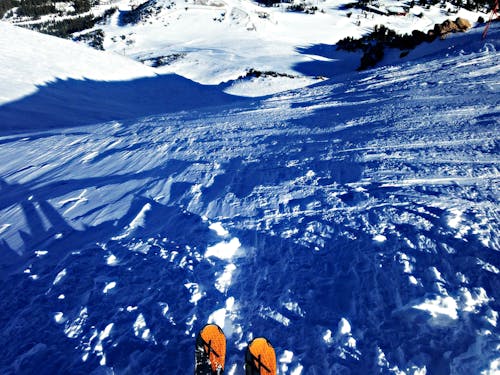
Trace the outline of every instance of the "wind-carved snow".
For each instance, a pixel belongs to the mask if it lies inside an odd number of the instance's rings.
[[[114,240],[121,240],[129,236],[133,233],[135,229],[140,228],[144,228],[145,226],[146,215],[148,211],[150,211],[152,207],[150,203],[146,203],[125,229],[124,233],[118,236],[111,238]]]
[[[80,204],[84,204],[89,201],[88,200],[85,196],[85,195],[87,191],[85,188],[80,194],[78,197],[70,198],[61,201],[58,203],[62,206],[65,206],[71,204],[71,206],[67,208],[64,214],[68,214],[73,210],[79,206]]]
[[[8,229],[11,225],[12,224],[3,224],[1,225],[0,226],[0,234],[1,234]]]

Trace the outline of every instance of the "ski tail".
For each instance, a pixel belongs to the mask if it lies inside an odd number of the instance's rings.
[[[260,337],[253,340],[249,345],[246,352],[245,361],[245,371],[246,375],[276,375],[277,371],[275,350],[269,341],[266,338]]]
[[[200,331],[196,339],[195,360],[195,375],[220,375],[224,374],[224,370],[226,351],[226,339],[224,334],[220,327],[214,324],[208,324]]]

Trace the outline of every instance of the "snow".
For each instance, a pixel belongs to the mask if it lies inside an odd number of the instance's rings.
[[[200,286],[196,283],[187,283],[183,285],[189,290],[191,294],[190,303],[196,305],[201,298],[203,298],[204,294],[204,293],[200,291]]]
[[[378,234],[373,237],[374,241],[379,242],[385,242],[387,240],[386,236],[382,235],[383,234]]]
[[[110,255],[106,257],[106,261],[107,265],[113,266],[117,264],[118,262],[118,260],[116,256],[112,254],[110,254]]]
[[[88,312],[87,307],[83,307],[73,321],[68,321],[65,326],[64,332],[69,339],[74,339],[80,336],[83,332],[83,328],[87,321],[88,317]]]
[[[225,266],[224,270],[216,280],[215,285],[216,289],[220,291],[222,293],[227,293],[228,290],[231,284],[234,271],[238,268],[233,264],[232,263]]]
[[[421,310],[426,311],[431,315],[431,317],[437,320],[443,317],[448,317],[453,320],[458,319],[457,302],[451,297],[445,297],[437,296],[433,299],[429,299],[420,304],[413,306],[413,308]]]
[[[107,283],[103,289],[103,294],[107,294],[108,292],[116,287],[117,283],[114,281],[110,281],[112,282]]]
[[[41,257],[48,254],[48,251],[44,250],[37,250],[36,249],[35,254],[37,257]]]
[[[59,324],[62,324],[64,321],[64,314],[62,312],[58,312],[54,314],[54,321]]]
[[[204,255],[207,258],[214,257],[225,260],[230,260],[234,258],[241,246],[241,243],[238,238],[233,238],[229,241],[224,241],[208,247]]]
[[[68,270],[64,269],[57,274],[53,282],[53,285],[55,285],[61,282],[61,281],[66,275]]]
[[[47,363],[47,372],[182,373],[191,361],[196,332],[209,321],[222,326],[228,338],[228,369],[242,359],[247,341],[263,334],[273,342],[286,373],[440,373],[444,367],[452,373],[494,372],[498,366],[498,250],[499,152],[498,89],[499,26],[493,24],[487,41],[480,40],[481,28],[418,48],[408,61],[399,61],[364,72],[339,74],[310,86],[262,98],[242,99],[222,93],[227,87],[205,87],[175,76],[149,76],[140,96],[123,101],[126,111],[118,113],[111,103],[121,91],[135,92],[138,77],[153,70],[108,53],[96,54],[81,46],[67,47],[77,53],[73,68],[64,56],[66,42],[0,24],[2,53],[0,60],[2,96],[8,102],[0,107],[0,284],[0,344],[7,349],[0,359],[0,373],[35,372],[41,358],[52,358],[58,369]],[[322,21],[323,14],[304,21],[301,13],[287,20],[273,11],[277,23]],[[27,44],[46,49],[38,66]],[[116,90],[97,80],[109,77],[118,78]],[[84,67],[77,61],[88,53],[95,64]],[[233,69],[222,64],[217,80]],[[244,29],[249,25],[242,13],[235,13]],[[19,41],[20,47],[5,47],[6,40]],[[276,61],[285,71],[291,60]],[[43,117],[31,113],[37,102]],[[165,353],[175,349],[176,357],[166,358]],[[148,107],[156,94],[158,107]],[[86,122],[66,124],[72,117]],[[238,27],[224,42],[239,35]],[[276,49],[292,46],[284,40]],[[18,72],[12,67],[19,60]]]
[[[152,69],[118,55],[108,54],[88,48],[77,45],[73,42],[21,29],[0,21],[0,48],[3,52],[0,57],[0,64],[2,68],[2,77],[0,81],[0,104],[4,104],[35,93],[39,86],[58,80],[74,79],[79,80],[87,79],[101,81],[118,81],[144,77],[151,77],[155,75]],[[33,70],[33,62],[37,63]]]
[[[122,20],[131,9],[141,4],[128,1],[119,1],[112,5],[119,9],[107,22],[96,27],[104,32],[104,49],[128,56],[147,65],[156,66],[153,70],[161,74],[174,73],[199,83],[210,85],[225,84],[227,93],[250,97],[266,95],[310,85],[322,80],[320,72],[315,66],[327,63],[322,75],[339,74],[355,69],[359,63],[359,55],[356,62],[347,60],[346,54],[332,54],[327,47],[348,36],[360,37],[376,26],[384,24],[402,34],[410,33],[415,29],[426,31],[432,29],[435,23],[440,23],[449,18],[464,17],[474,22],[480,16],[487,17],[485,13],[467,11],[461,8],[457,13],[449,14],[448,9],[455,9],[454,5],[447,3],[426,8],[415,5],[406,16],[388,16],[356,8],[346,9],[339,0],[305,1],[306,6],[319,8],[314,14],[287,11],[288,3],[273,7],[263,7],[254,2],[242,0],[209,1],[187,0],[161,0],[145,4],[143,14],[136,22],[126,23]],[[241,78],[251,69],[266,72],[275,72],[281,75]],[[378,9],[401,9],[400,2],[386,0]],[[102,12],[101,8],[95,7],[95,12]]]
[[[154,337],[152,335],[150,330],[147,326],[143,313],[139,313],[133,325],[133,328],[135,336],[145,341],[154,341]]]
[[[209,225],[209,229],[210,229],[216,232],[218,236],[223,237],[225,237],[229,235],[229,232],[223,227],[221,222],[217,222]]]
[[[334,343],[334,340],[332,336],[332,331],[328,329],[327,329],[323,337],[324,342],[328,345],[330,345]]]
[[[349,322],[344,318],[342,318],[339,323],[338,326],[338,334],[341,335],[346,335],[351,333],[351,326]]]
[[[293,352],[288,350],[284,350],[283,354],[278,358],[278,363],[281,363],[280,368],[282,373],[287,373],[288,371],[289,366],[292,361],[294,356]]]
[[[207,323],[212,323],[217,324],[220,328],[224,329],[226,335],[230,335],[234,328],[231,316],[234,311],[236,307],[235,304],[235,297],[229,297],[225,302],[225,307],[217,310],[211,313],[207,319]]]

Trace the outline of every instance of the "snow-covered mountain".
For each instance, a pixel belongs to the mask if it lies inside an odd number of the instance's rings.
[[[16,24],[71,38],[98,48],[123,54],[152,67],[159,73],[174,73],[199,83],[215,85],[226,82],[226,93],[255,97],[306,86],[320,81],[324,78],[355,70],[359,65],[360,56],[351,53],[348,60],[334,52],[336,42],[346,37],[360,37],[370,32],[378,25],[384,25],[402,34],[418,30],[426,32],[445,20],[462,17],[475,24],[479,17],[487,20],[487,8],[478,6],[476,11],[470,11],[447,2],[408,1],[390,0],[349,2],[342,0],[300,0],[286,1],[269,6],[250,0],[138,0],[98,1],[78,0],[88,4],[90,10],[77,14],[71,1],[56,3],[52,13],[32,18],[20,15],[16,7],[5,14],[4,19]],[[318,69],[310,69],[311,63]],[[30,0],[38,3],[44,0]]]
[[[333,45],[339,40],[347,36],[360,37],[376,26],[383,24],[401,33],[410,33],[415,29],[427,31],[448,18],[465,17],[475,22],[481,13],[467,11],[448,4],[443,9],[437,6],[426,8],[418,6],[409,7],[405,16],[390,16],[347,6],[345,1],[329,0],[304,3],[304,7],[318,9],[312,14],[288,11],[290,4],[282,3],[275,7],[266,7],[247,0],[226,0],[192,1],[152,0],[132,11],[127,11],[126,5],[113,15],[107,25],[101,27],[105,34],[104,48],[128,55],[138,60],[160,65],[158,69],[163,72],[173,72],[200,83],[213,84],[234,80],[246,74],[248,70],[269,71],[296,76],[308,76],[299,68],[302,63],[332,60],[308,50],[309,45]],[[304,86],[304,80],[281,78],[290,85]],[[385,6],[397,5],[402,6],[400,2],[384,1]],[[314,82],[314,76],[309,76],[307,83]],[[318,71],[314,75],[323,76],[326,72]],[[358,66],[350,64],[349,71]],[[458,11],[450,14],[451,9]],[[251,94],[251,89],[244,92]]]
[[[206,322],[218,322],[228,337],[227,373],[241,375],[244,344],[257,335],[266,335],[276,347],[280,374],[494,374],[500,371],[498,315],[500,298],[499,223],[499,26],[493,24],[487,40],[482,40],[480,28],[416,48],[411,60],[359,73],[345,73],[310,87],[258,99],[240,98],[223,93],[225,86],[204,86],[174,75],[158,75],[150,68],[127,59],[0,23],[0,172],[0,373],[191,374],[195,332]]]

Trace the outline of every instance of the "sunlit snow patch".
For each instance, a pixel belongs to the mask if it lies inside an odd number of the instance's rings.
[[[279,357],[278,361],[281,365],[281,370],[283,373],[287,373],[289,364],[291,363],[293,359],[294,353],[288,350],[285,350],[281,356]]]
[[[233,238],[228,242],[224,241],[208,247],[205,253],[205,258],[214,257],[225,260],[228,260],[233,258],[241,246],[241,244],[238,238]]]
[[[461,293],[459,300],[463,311],[470,312],[478,312],[480,307],[488,303],[490,300],[486,292],[483,288],[476,288],[472,289],[472,291],[464,287],[459,289]]]
[[[357,349],[357,341],[353,336],[351,332],[352,328],[350,322],[345,318],[341,318],[338,324],[336,333],[333,335],[331,330],[327,329],[323,335],[323,340],[327,346],[334,347],[336,353],[340,358],[345,359],[348,357],[358,359],[361,354]]]
[[[221,222],[217,222],[209,225],[209,229],[210,229],[216,232],[218,236],[224,237],[228,236],[229,232],[223,227]]]
[[[291,321],[290,319],[279,312],[274,310],[269,307],[261,307],[259,310],[259,315],[264,318],[270,318],[281,324],[285,327],[290,325]]]
[[[222,293],[226,293],[231,285],[232,279],[233,274],[236,269],[235,265],[231,263],[231,264],[226,265],[224,270],[217,279],[215,283],[215,285],[216,289],[220,291]]]
[[[278,77],[262,77],[236,81],[229,87],[224,90],[224,92],[234,95],[249,97],[254,97],[270,95],[276,93],[299,88],[304,87],[318,82],[321,80],[307,77],[277,76]]]
[[[450,210],[451,214],[448,219],[448,224],[451,228],[458,229],[462,220],[462,218],[463,212],[457,209],[452,209]]]
[[[413,306],[414,309],[425,311],[429,313],[433,319],[434,323],[439,323],[443,322],[447,320],[454,320],[458,319],[457,307],[457,302],[453,298],[448,296],[444,297],[440,296],[437,296],[433,299],[426,299],[423,303]]]
[[[495,327],[497,327],[498,320],[499,314],[497,311],[490,309],[489,308],[486,314],[485,313],[484,320],[486,321],[490,324]]]
[[[200,286],[196,283],[185,283],[184,286],[188,289],[191,294],[191,297],[189,302],[195,305],[196,305],[199,300],[205,295],[205,293],[200,291]]]
[[[142,313],[139,313],[133,325],[134,333],[136,337],[140,338],[145,341],[154,341],[154,337],[153,337],[149,328],[147,327],[145,319]]]
[[[118,262],[118,260],[116,256],[112,254],[110,254],[106,259],[106,264],[112,266],[116,265]]]
[[[123,239],[127,237],[136,229],[140,227],[144,228],[145,226],[146,213],[151,210],[152,207],[150,203],[146,203],[142,208],[138,214],[136,216],[125,229],[124,233],[118,236],[111,238],[114,240],[119,240]]]
[[[112,289],[116,287],[117,283],[114,281],[107,283],[103,289],[103,293],[106,294]]]
[[[55,278],[53,282],[53,285],[55,285],[59,283],[66,275],[67,273],[66,269],[64,269],[58,273]]]
[[[11,225],[12,224],[3,224],[1,225],[0,226],[0,234],[1,234],[7,230]]]
[[[49,251],[43,250],[36,250],[35,253],[36,257],[41,257],[49,253],[47,252]]]
[[[373,240],[377,242],[385,242],[387,240],[386,236],[382,235],[383,234],[378,234],[373,237]]]
[[[223,329],[225,328],[226,335],[230,335],[233,330],[232,323],[230,319],[231,313],[233,313],[235,308],[235,301],[234,297],[229,297],[226,301],[225,307],[217,310],[210,314],[209,318],[207,323],[214,323]]]
[[[58,312],[54,314],[54,321],[59,324],[61,324],[65,321],[64,316],[65,315],[61,312]]]
[[[80,311],[77,317],[71,322],[67,322],[67,323],[64,330],[65,333],[68,338],[75,338],[79,336],[83,331],[83,327],[85,324],[88,318],[88,312],[86,307],[83,307]]]
[[[194,324],[198,319],[195,313],[190,318],[186,320],[186,326],[185,335],[190,335],[193,337],[196,335],[193,333],[192,332],[194,328]]]
[[[99,362],[101,366],[105,366],[106,364],[106,358],[105,354],[103,350],[103,344],[102,346],[103,341],[109,337],[112,329],[114,325],[114,323],[109,323],[105,328],[99,335],[97,344],[95,346],[94,351],[97,355],[97,356],[101,358]]]
[[[296,367],[291,371],[290,375],[301,375],[303,370],[303,366],[300,364],[298,364],[297,367]]]
[[[298,315],[302,317],[304,317],[305,313],[304,312],[301,308],[297,302],[288,301],[281,305],[289,311]]]

